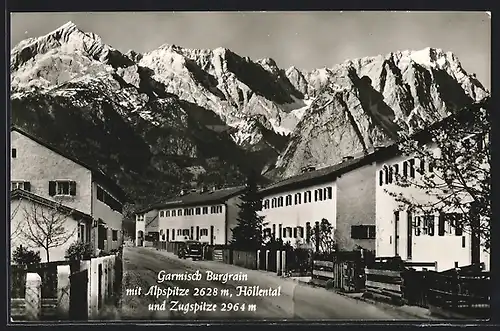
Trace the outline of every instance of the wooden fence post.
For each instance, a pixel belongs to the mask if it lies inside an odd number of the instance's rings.
[[[26,311],[25,315],[27,320],[39,320],[41,312],[41,277],[36,273],[27,273],[26,282],[26,288],[25,299]]]
[[[69,265],[57,265],[57,308],[58,314],[61,319],[65,319],[69,318],[70,296],[71,295],[70,290],[70,277],[71,271]]]
[[[268,271],[269,269],[270,252],[270,251],[271,250],[266,250],[265,261],[265,270]]]
[[[284,251],[281,251],[281,267],[282,275],[287,272],[286,263],[286,253],[288,252]]]
[[[261,249],[257,250],[256,260],[257,268],[255,269],[259,270],[260,268],[260,254],[261,250],[259,250]]]
[[[281,276],[282,272],[281,267],[281,251],[277,250],[276,253],[276,257],[277,271],[277,275],[280,276]]]

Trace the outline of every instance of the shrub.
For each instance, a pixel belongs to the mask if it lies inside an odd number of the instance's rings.
[[[327,289],[333,289],[334,287],[334,281],[331,279],[327,281],[325,287]]]
[[[13,257],[13,261],[17,264],[25,265],[35,263],[40,263],[41,259],[40,257],[40,253],[27,249],[29,248],[23,247],[22,245],[18,247],[14,250]]]
[[[80,260],[87,260],[91,259],[93,253],[92,250],[90,243],[75,242],[70,245],[66,251],[66,256],[65,254],[66,259],[71,260],[69,261]]]

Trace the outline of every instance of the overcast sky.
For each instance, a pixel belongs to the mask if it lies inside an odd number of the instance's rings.
[[[15,13],[11,15],[11,41],[13,45],[26,38],[39,36],[49,32],[69,21],[73,21],[81,30],[96,33],[108,44],[124,52],[130,49],[140,52],[152,50],[165,43],[177,45],[188,48],[210,48],[225,47],[242,56],[248,56],[253,59],[272,57],[282,69],[293,65],[303,69],[330,67],[347,59],[384,54],[398,50],[418,50],[429,46],[455,52],[467,72],[477,74],[478,79],[489,89],[490,85],[491,39],[491,17],[485,12],[277,12],[125,12],[102,13]]]

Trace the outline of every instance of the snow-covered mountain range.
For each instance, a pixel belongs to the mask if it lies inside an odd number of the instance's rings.
[[[429,121],[434,122],[461,108],[490,94],[473,75],[467,73],[453,53],[433,48],[414,51],[397,51],[389,54],[350,60],[332,67],[306,71],[294,67],[283,69],[272,59],[251,60],[224,48],[208,49],[190,49],[166,44],[142,55],[132,51],[123,53],[106,44],[94,33],[81,31],[75,24],[69,22],[47,35],[22,41],[11,50],[12,121],[81,158],[94,163],[113,176],[131,192],[131,196],[141,203],[156,196],[169,194],[186,185],[228,185],[240,183],[249,167],[255,168],[268,178],[275,179],[299,173],[304,166],[334,164],[346,156],[363,153],[395,139],[398,130],[411,131]]]

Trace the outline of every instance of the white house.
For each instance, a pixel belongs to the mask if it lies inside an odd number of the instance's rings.
[[[418,158],[399,155],[395,147],[390,145],[382,155],[378,157],[375,180],[376,184],[376,255],[380,257],[400,256],[403,260],[415,262],[437,262],[437,271],[442,271],[475,263],[484,262],[486,269],[489,270],[490,258],[470,231],[465,231],[458,227],[453,226],[452,219],[455,213],[447,213],[424,215],[420,212],[412,212],[400,205],[389,193],[401,194],[421,203],[433,202],[437,199],[416,186],[404,187],[396,185],[395,174],[402,176],[408,176],[414,180],[418,181],[421,172],[435,172],[436,170],[427,162]],[[434,146],[434,153],[439,153],[438,149]]]
[[[338,249],[349,251],[360,248],[373,251],[375,247],[375,189],[372,178],[375,171],[375,164],[373,159],[370,155],[358,157],[345,157],[341,163],[335,165],[317,169],[313,167],[306,169],[300,174],[272,184],[260,190],[263,201],[263,207],[260,213],[265,219],[267,233],[276,238],[280,238],[294,246],[299,242],[310,243],[311,229],[325,218],[333,227],[333,236]]]
[[[48,200],[57,201],[70,208],[91,216],[93,220],[84,230],[85,241],[90,241],[93,245],[94,249],[109,250],[119,247],[122,241],[122,206],[126,199],[125,194],[119,186],[102,172],[55,148],[41,139],[17,127],[11,127],[11,189],[23,189]]]
[[[207,190],[194,190],[181,192],[179,196],[164,202],[136,212],[136,239],[137,245],[141,246],[140,231],[151,234],[151,239],[157,238],[161,242],[171,242],[189,240],[197,240],[212,245],[224,245],[229,244],[232,238],[231,230],[236,226],[239,209],[240,196],[245,187],[234,187],[230,188]],[[158,220],[158,231],[152,231],[148,223],[153,225],[155,216]],[[145,221],[147,217],[151,218],[149,222]]]
[[[264,217],[266,235],[278,239],[280,238],[286,243],[296,246],[297,242],[310,243],[311,228],[323,219],[327,219],[334,228],[336,224],[336,185],[335,178],[325,178],[334,171],[335,166],[322,169],[306,169],[303,173],[272,184],[259,191],[262,199],[262,210],[258,213]]]
[[[135,216],[136,220],[136,233],[135,242],[136,246],[141,246],[152,245],[153,241],[158,240],[159,231],[158,230],[159,216],[159,212],[157,208],[150,208],[136,212]]]
[[[11,256],[15,248],[22,246],[27,247],[36,252],[40,253],[41,262],[47,262],[47,250],[44,248],[48,248],[49,260],[54,261],[64,260],[66,251],[69,246],[77,241],[88,242],[89,238],[86,234],[86,229],[90,228],[92,224],[92,216],[60,204],[58,202],[41,197],[31,192],[21,189],[16,189],[11,192],[11,220],[10,224]],[[64,230],[64,232],[56,231],[58,233],[50,237],[52,243],[46,244],[47,237],[43,235],[50,228],[57,230]],[[33,246],[34,239],[43,242],[43,246]],[[27,239],[24,233],[28,233],[32,239]]]

